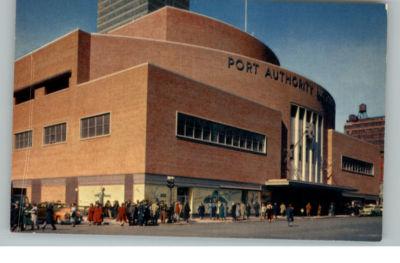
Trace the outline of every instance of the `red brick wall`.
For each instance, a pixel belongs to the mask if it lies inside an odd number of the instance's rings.
[[[33,144],[31,148],[13,150],[13,180],[45,177],[49,178],[132,173],[144,171],[145,132],[146,122],[146,110],[147,64],[114,75],[77,85],[73,85],[67,89],[47,95],[43,95],[43,88],[36,90],[39,94],[34,100],[16,105],[14,109],[14,132],[33,129]],[[92,139],[80,139],[80,118],[99,114],[107,112],[111,113],[110,135]],[[48,125],[62,122],[67,122],[67,135],[65,143],[43,145],[43,128]],[[31,124],[28,122],[31,117]]]
[[[168,7],[159,10],[107,33],[110,35],[121,35],[135,37],[140,37],[177,42],[212,48],[236,53],[277,64],[278,60],[274,53],[262,42],[248,34],[240,30],[229,25],[208,17],[184,10]]]
[[[149,78],[146,157],[146,172],[185,176],[200,178],[207,178],[257,183],[264,184],[267,179],[280,178],[280,170],[281,116],[279,112],[219,90],[185,78],[151,65],[149,72]],[[176,138],[176,115],[177,111],[267,135],[267,155],[261,155],[193,142]]]
[[[328,134],[328,176],[332,176],[328,182],[335,185],[348,186],[359,189],[358,193],[378,195],[379,193],[379,184],[382,171],[380,163],[380,155],[379,148],[374,145],[349,136],[329,129]],[[349,172],[342,170],[341,165],[341,160],[342,156],[345,156],[374,164],[374,176],[367,176]]]
[[[67,71],[72,71],[72,75],[70,81],[72,85],[77,82],[78,50],[79,36],[82,32],[77,30],[70,33],[40,49],[23,57],[15,62],[15,66],[14,89],[17,90],[26,86],[64,72]]]

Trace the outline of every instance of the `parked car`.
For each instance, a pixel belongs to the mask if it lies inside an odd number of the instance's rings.
[[[70,224],[71,222],[71,208],[65,204],[61,203],[54,203],[53,205],[54,215],[53,220],[58,224]],[[46,219],[46,209],[47,203],[41,203],[39,204],[38,205],[38,222],[41,223]],[[76,212],[77,216],[76,224],[80,224],[83,220],[82,221],[82,216],[79,210]]]
[[[382,216],[382,206],[373,204],[366,204],[368,205],[364,205],[360,211],[360,216]]]

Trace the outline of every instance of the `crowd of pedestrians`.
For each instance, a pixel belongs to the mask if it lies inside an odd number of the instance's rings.
[[[23,231],[27,230],[29,226],[32,231],[41,229],[44,230],[47,225],[51,225],[53,230],[56,230],[54,219],[53,205],[50,203],[46,205],[45,218],[41,221],[43,221],[41,225],[39,225],[38,214],[39,216],[39,210],[37,204],[35,203],[30,204],[30,203],[21,204],[17,201],[11,205],[10,214],[10,221],[11,231]]]
[[[108,224],[112,221],[117,221],[122,227],[126,224],[130,226],[144,226],[180,222],[184,222],[189,223],[191,216],[191,209],[188,202],[184,202],[176,201],[169,205],[163,201],[157,201],[153,202],[145,200],[133,202],[129,201],[121,203],[115,200],[112,204],[109,200],[103,205],[99,202],[90,205],[86,212],[88,225],[95,225],[99,226]],[[217,201],[212,200],[210,203],[201,203],[197,209],[197,215],[202,220],[207,217],[211,220],[225,221],[228,215],[235,221],[240,221],[249,219],[251,214],[262,221],[272,222],[280,216],[287,219],[289,227],[293,224],[295,212],[294,208],[290,203],[287,207],[285,203],[280,204],[268,202],[259,203],[256,201],[253,203],[233,202],[230,206],[225,202]],[[29,226],[31,230],[45,230],[48,225],[54,230],[56,230],[54,219],[54,209],[53,204],[49,203],[41,211],[45,210],[45,216],[41,218],[39,225],[39,210],[37,204],[33,203],[20,204],[19,202],[14,202],[11,207],[11,216],[10,225],[12,231],[25,231]],[[74,227],[81,220],[79,211],[77,206],[74,202],[70,207],[70,212],[69,223]],[[299,211],[301,215],[311,216],[313,207],[309,201],[304,207],[300,207]],[[335,208],[333,202],[329,207],[328,214],[333,216]],[[318,204],[316,212],[318,216],[321,214],[322,207]]]
[[[130,202],[132,201],[124,202],[120,205],[116,200],[112,206],[108,200],[104,206],[98,202],[89,206],[87,220],[90,225],[100,225],[107,224],[111,220],[116,220],[123,227],[126,223],[130,226],[138,225],[139,226],[158,225],[160,219],[160,224],[178,222],[182,220],[188,223],[190,218],[190,207],[188,203],[183,204],[178,201],[168,206],[164,201],[158,201],[154,202],[143,200],[144,201]]]

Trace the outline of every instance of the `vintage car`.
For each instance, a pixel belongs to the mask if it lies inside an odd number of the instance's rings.
[[[382,216],[382,206],[373,204],[365,204],[360,211],[360,216]]]
[[[53,206],[54,215],[53,220],[58,224],[71,224],[71,207],[65,204],[61,203],[54,203]],[[38,205],[38,220],[40,224],[46,220],[46,211],[47,203],[41,203],[39,204]],[[79,210],[77,210],[77,215],[76,224],[80,224],[82,221],[82,216]]]

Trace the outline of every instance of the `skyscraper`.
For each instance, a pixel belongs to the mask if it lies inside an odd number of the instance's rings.
[[[98,0],[98,7],[97,30],[98,32],[103,33],[107,32],[114,28],[115,28],[140,17],[167,5],[189,10],[189,0]]]

